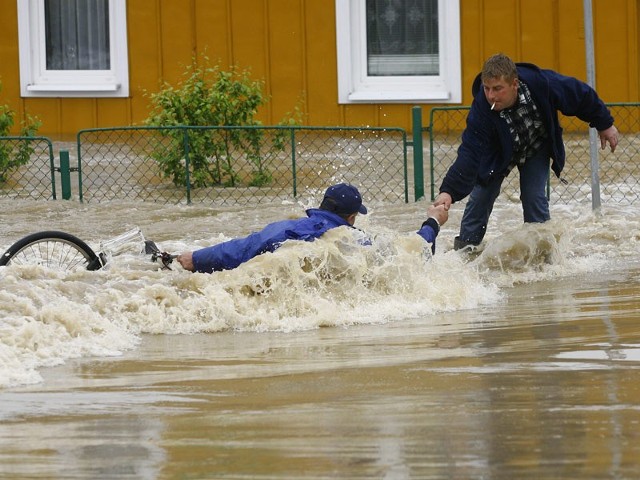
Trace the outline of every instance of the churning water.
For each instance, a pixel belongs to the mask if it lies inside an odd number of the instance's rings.
[[[314,478],[420,478],[415,469],[433,478],[490,478],[492,461],[522,466],[508,454],[508,428],[516,440],[524,433],[504,420],[494,443],[483,437],[491,407],[485,393],[503,414],[523,401],[525,411],[564,409],[568,400],[553,401],[549,396],[526,398],[526,392],[547,381],[549,372],[599,370],[598,360],[623,355],[627,366],[640,361],[640,329],[626,331],[623,345],[613,345],[611,337],[593,335],[577,322],[614,301],[615,292],[600,293],[605,286],[630,284],[619,313],[638,318],[636,300],[640,285],[640,210],[606,204],[598,215],[585,205],[554,205],[551,222],[541,225],[522,225],[520,205],[500,200],[496,205],[482,253],[470,258],[451,250],[463,208],[456,205],[440,235],[435,256],[415,232],[425,218],[426,204],[369,204],[370,215],[358,217],[356,225],[373,240],[371,247],[360,246],[356,230],[336,229],[314,243],[290,242],[272,254],[262,255],[233,271],[195,275],[179,268],[164,270],[140,253],[139,241],[111,259],[106,270],[65,273],[39,266],[0,266],[0,396],[4,421],[60,415],[81,415],[84,421],[97,410],[105,414],[106,430],[118,429],[112,413],[123,405],[130,411],[151,403],[163,415],[194,410],[178,424],[160,424],[157,416],[125,432],[129,443],[145,450],[138,457],[129,450],[130,470],[103,478],[170,478],[191,474],[199,478],[223,478],[209,473],[227,465],[227,478],[246,473],[253,478],[298,477],[309,470]],[[205,246],[254,231],[269,222],[300,215],[320,199],[306,198],[267,206],[217,208],[116,202],[101,204],[0,200],[0,250],[24,236],[40,230],[62,230],[80,237],[97,250],[101,242],[135,227],[164,250],[174,253]],[[28,453],[15,453],[9,443],[0,446],[3,455],[15,455],[15,467],[0,467],[1,474],[36,475],[24,461],[62,478],[66,463],[40,457],[48,442],[34,432],[37,441]],[[78,478],[102,464],[112,467],[107,449],[92,455],[70,440],[66,454],[74,458]],[[242,452],[256,453],[258,446],[242,434],[250,417],[252,430],[275,442],[273,455],[262,451],[266,463],[247,461]],[[425,438],[425,430],[439,432],[439,439],[423,440],[436,449],[415,458],[405,450]],[[553,349],[546,342],[545,324],[554,330],[570,324],[573,329],[561,349],[554,333]],[[214,390],[230,402],[219,409],[195,407]],[[228,441],[211,439],[212,419],[226,424]],[[427,405],[431,406],[430,426],[407,434],[410,424],[425,419]],[[354,413],[335,419],[334,394]],[[324,440],[322,417],[335,427],[332,448]],[[215,467],[202,445],[226,454]],[[441,398],[423,394],[421,401],[412,394],[428,384]],[[515,371],[526,371],[525,384],[504,380]],[[190,444],[189,437],[199,445],[183,458],[176,451]],[[14,444],[25,438],[15,430],[1,434]],[[626,467],[621,448],[613,453],[619,472]],[[113,367],[108,375],[91,369],[92,362]],[[456,377],[465,382],[438,387],[443,379]],[[482,387],[479,377],[504,379]],[[539,328],[540,336],[532,339],[524,327]],[[355,445],[374,451],[361,459]],[[306,451],[294,429],[311,442]],[[57,433],[72,437],[78,433],[74,427]],[[322,373],[332,371],[341,388]],[[637,405],[638,399],[624,398],[623,405]],[[289,374],[297,379],[296,388],[285,381]],[[390,391],[388,402],[373,401]],[[532,430],[537,422],[522,414]],[[586,338],[587,347],[577,348],[580,338]],[[103,390],[117,389],[111,400]],[[600,408],[598,400],[582,408]],[[366,429],[378,421],[376,434]],[[125,358],[127,371],[116,367]],[[549,463],[550,472],[563,462]],[[507,450],[495,453],[496,443]],[[309,465],[298,463],[310,456]]]
[[[323,327],[396,322],[418,317],[428,320],[440,313],[473,308],[502,301],[512,285],[559,278],[569,281],[578,274],[623,268],[637,262],[640,239],[640,212],[635,208],[605,207],[599,216],[584,206],[555,207],[550,223],[542,225],[522,225],[518,205],[497,206],[483,253],[472,260],[450,250],[461,211],[455,207],[439,238],[437,253],[432,259],[427,245],[415,232],[425,217],[425,203],[407,205],[373,206],[370,216],[359,216],[357,226],[373,239],[371,247],[359,247],[357,232],[339,228],[314,243],[290,242],[274,253],[263,255],[235,270],[212,274],[189,274],[176,264],[173,271],[162,270],[141,253],[142,244],[133,240],[128,250],[112,257],[106,270],[68,274],[38,266],[1,266],[0,386],[8,386],[41,381],[40,368],[62,363],[68,358],[118,355],[137,346],[142,334],[186,334],[228,331],[301,331]],[[0,204],[3,228],[0,245],[3,250],[23,236],[41,230],[61,230],[76,235],[98,251],[101,242],[137,226],[147,239],[153,239],[164,251],[177,252],[201,247],[254,231],[269,222],[300,215],[315,201],[306,198],[307,205],[286,203],[252,209],[242,207],[219,209],[197,206],[163,206],[133,203],[111,203],[107,205],[83,205],[72,202],[38,203],[3,200]]]

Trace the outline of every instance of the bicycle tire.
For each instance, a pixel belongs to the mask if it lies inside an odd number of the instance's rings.
[[[97,270],[104,266],[104,257],[98,255],[83,241],[77,237],[68,233],[59,231],[44,231],[31,234],[15,242],[0,258],[0,266],[9,265],[40,265],[66,271],[85,270]]]

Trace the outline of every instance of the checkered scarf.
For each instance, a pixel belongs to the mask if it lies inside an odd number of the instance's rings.
[[[519,85],[517,102],[514,106],[508,109],[502,110],[499,114],[506,122],[509,128],[513,141],[513,165],[523,165],[526,159],[534,155],[542,146],[547,136],[547,132],[543,123],[541,115],[531,95],[529,88],[524,82],[520,81]]]

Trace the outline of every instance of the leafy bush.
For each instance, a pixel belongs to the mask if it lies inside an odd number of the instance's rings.
[[[157,93],[151,95],[152,111],[145,124],[152,126],[223,126],[259,127],[261,123],[255,119],[259,107],[267,102],[262,92],[263,82],[251,80],[248,71],[235,69],[224,71],[217,66],[209,67],[207,58],[204,66],[198,66],[194,60],[185,72],[183,81],[176,87],[167,84]],[[192,129],[188,130],[190,171],[190,184],[195,187],[203,187],[215,185],[235,186],[240,180],[231,154],[238,152],[250,161],[253,170],[250,185],[264,185],[271,182],[272,176],[267,167],[262,148],[264,144],[264,130],[259,128],[227,128],[221,129]],[[161,130],[163,136],[170,139],[169,146],[159,145],[151,155],[160,166],[164,176],[171,179],[176,186],[185,186],[186,180],[184,131],[179,129]],[[284,150],[285,144],[282,139],[287,133],[280,130],[275,135],[270,149]],[[280,123],[295,123],[293,117]]]
[[[0,183],[6,182],[10,174],[21,166],[27,164],[34,150],[31,144],[28,140],[17,140],[13,141],[0,141]],[[0,137],[9,136],[14,123],[15,112],[6,105],[0,105]],[[41,125],[41,123],[37,118],[27,115],[25,121],[21,122],[21,127],[19,135],[25,137],[30,136],[34,136]]]

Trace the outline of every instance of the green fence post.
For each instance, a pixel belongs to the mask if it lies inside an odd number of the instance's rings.
[[[290,133],[290,138],[292,153],[292,170],[293,190],[293,194],[294,198],[297,198],[297,179],[296,162],[296,158],[295,129],[291,128]]]
[[[60,150],[60,166],[59,170],[61,175],[61,182],[62,198],[65,200],[70,200],[71,196],[71,186],[70,171],[69,152],[66,150]]]
[[[185,160],[185,176],[186,186],[187,204],[191,206],[191,194],[190,171],[190,158],[189,154],[190,148],[189,135],[189,131],[187,127],[182,127],[183,135],[183,145]]]
[[[77,134],[76,141],[77,139],[77,150],[78,164],[77,168],[78,176],[78,198],[81,203],[83,202],[83,194],[82,171],[82,143],[81,138],[84,130],[80,130]]]
[[[419,105],[412,108],[412,113],[413,151],[414,173],[414,191],[415,201],[417,201],[424,197],[424,180],[423,157],[422,124],[422,109]]]
[[[55,160],[53,150],[53,146],[50,139],[44,137],[40,137],[41,140],[46,141],[49,159],[50,173],[51,185],[52,195],[52,199],[55,200],[57,199],[56,194],[56,185],[55,170],[56,172],[55,164]]]

